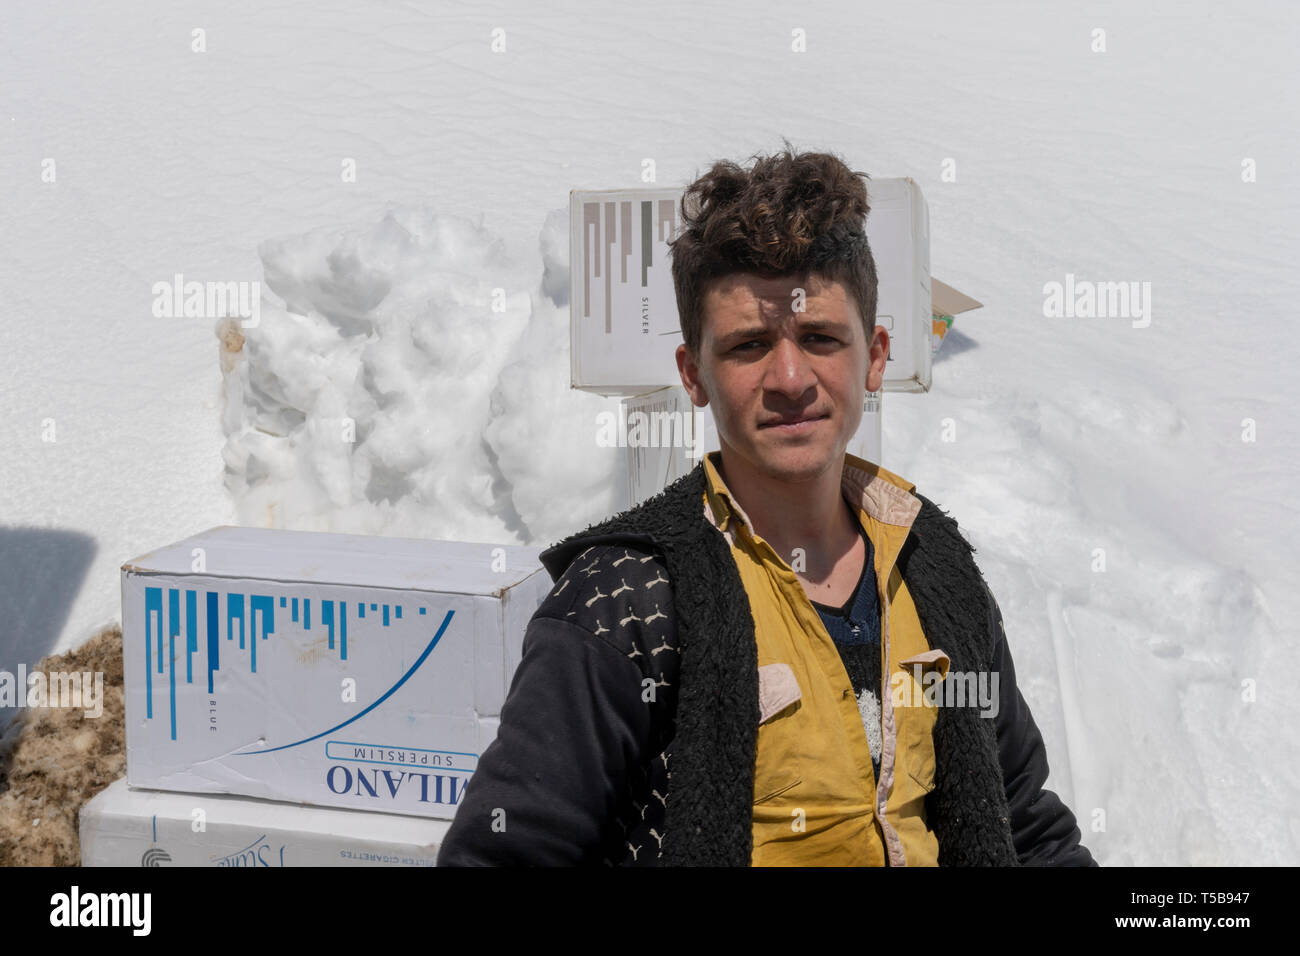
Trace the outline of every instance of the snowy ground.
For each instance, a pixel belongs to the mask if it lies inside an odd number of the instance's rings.
[[[1284,682],[1296,646],[1297,592],[1297,337],[1282,325],[1299,297],[1297,16],[1287,5],[1131,4],[915,3],[863,8],[847,3],[747,4],[733,12],[675,1],[620,14],[600,4],[240,3],[14,6],[0,35],[0,449],[0,670],[74,646],[120,614],[118,569],[125,559],[219,523],[546,543],[621,506],[621,453],[590,441],[593,416],[614,402],[567,391],[567,307],[543,273],[567,257],[563,219],[569,188],[632,186],[651,156],[661,184],[683,184],[714,160],[776,149],[783,134],[801,148],[829,148],[872,176],[913,176],[930,200],[934,273],[985,304],[957,322],[927,395],[886,395],[883,461],[959,519],[1001,604],[1025,694],[1046,737],[1055,787],[1077,812],[1088,844],[1103,864],[1300,863],[1298,709]],[[224,392],[213,320],[152,316],[152,285],[179,273],[199,281],[264,280],[263,326],[247,339],[256,408]],[[1153,320],[1045,318],[1043,285],[1077,279],[1151,282]],[[301,430],[291,442],[240,428],[248,415],[291,433],[291,407],[327,411],[369,401],[367,436],[352,458]],[[484,308],[493,288],[507,290],[503,313]],[[359,323],[367,335],[342,344],[338,328]],[[789,52],[794,29],[807,31],[808,53]],[[193,29],[206,30],[206,53],[191,52]],[[505,30],[506,52],[490,52],[493,29]],[[356,182],[340,181],[345,159],[356,160]]]

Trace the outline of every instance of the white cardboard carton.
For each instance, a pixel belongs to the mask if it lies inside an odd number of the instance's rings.
[[[211,529],[122,565],[127,777],[133,787],[201,793],[227,793],[299,803],[348,807],[451,819],[482,751],[495,735],[495,721],[521,656],[525,627],[552,584],[532,547],[229,527]]]
[[[154,866],[270,867],[289,866],[433,866],[451,822],[392,814],[302,806],[223,795],[199,795],[132,789],[122,777],[85,804],[78,815],[82,866]]]
[[[669,484],[690,472],[707,453],[721,449],[711,407],[700,408],[693,405],[687,392],[680,384],[624,399],[620,404],[619,434],[628,445],[628,499],[631,507],[662,491]],[[882,449],[881,414],[882,392],[865,393],[862,422],[846,450],[850,454],[880,464]]]
[[[615,190],[572,190],[570,200],[571,340],[571,386],[609,396],[634,396],[680,382],[673,353],[682,342],[668,244],[680,228],[681,187],[656,187]],[[865,225],[879,277],[877,320],[892,336],[883,389],[887,391],[927,391],[931,383],[932,324],[929,209],[917,183],[909,178],[880,178],[867,182],[871,210]]]

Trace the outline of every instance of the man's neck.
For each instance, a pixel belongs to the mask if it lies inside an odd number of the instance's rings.
[[[852,550],[859,540],[859,525],[842,493],[843,459],[835,463],[819,476],[808,481],[793,483],[777,480],[746,467],[726,468],[727,452],[723,450],[720,474],[728,489],[750,520],[753,532],[766,541],[787,564],[791,564],[796,550],[800,548],[804,558],[802,575],[814,581],[826,580],[839,561]]]

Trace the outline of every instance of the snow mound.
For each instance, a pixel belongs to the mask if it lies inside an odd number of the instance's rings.
[[[559,209],[548,218],[541,237],[542,277],[510,259],[501,240],[470,220],[419,209],[391,209],[375,225],[269,240],[259,246],[267,288],[284,301],[277,303],[264,291],[258,321],[221,320],[216,329],[221,342],[225,479],[241,524],[295,529],[543,545],[619,508],[616,451],[596,446],[595,418],[615,402],[568,389],[567,214]]]

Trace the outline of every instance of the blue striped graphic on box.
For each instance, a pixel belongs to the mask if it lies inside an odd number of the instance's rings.
[[[183,634],[185,659],[184,684],[194,684],[194,656],[201,654],[206,660],[206,692],[214,693],[214,674],[220,670],[221,604],[222,591],[204,591],[204,614],[198,614],[198,589],[168,588],[147,585],[144,589],[145,628],[144,643],[146,686],[146,720],[154,718],[154,673],[163,674],[166,663],[170,739],[176,740],[176,638]],[[225,641],[233,643],[237,625],[240,650],[248,650],[247,665],[251,673],[257,673],[257,646],[277,634],[276,601],[271,595],[225,592]],[[340,660],[348,660],[348,602],[319,599],[319,621],[328,633],[328,649],[338,651]],[[301,634],[310,630],[312,597],[293,597],[290,602],[290,621],[281,623],[286,628],[300,622],[299,605],[301,601]],[[403,620],[402,604],[384,604],[381,619],[371,618],[371,626],[389,627],[391,606],[395,620]],[[425,649],[416,666],[426,658],[449,625],[453,612],[448,611],[435,637]],[[384,700],[417,669],[413,667],[363,714]],[[364,618],[365,603],[357,603],[357,617]],[[417,613],[425,615],[428,608],[420,606]],[[168,653],[164,654],[164,635],[167,639]],[[278,606],[286,606],[282,596]],[[381,607],[374,602],[372,611]]]

